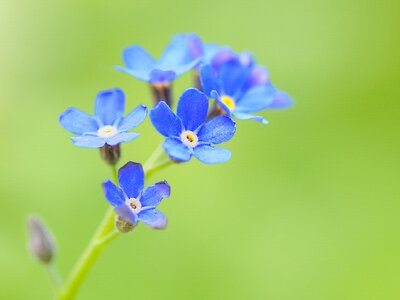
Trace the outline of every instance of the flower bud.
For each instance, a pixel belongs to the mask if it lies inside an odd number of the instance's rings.
[[[151,84],[151,89],[153,94],[154,106],[157,105],[158,102],[163,101],[165,101],[171,108],[172,102],[171,83],[164,83],[160,84]]]
[[[32,216],[27,220],[28,232],[28,247],[30,251],[33,255],[35,257],[40,261],[44,263],[50,263],[53,258],[55,254],[55,244],[53,239],[46,227],[38,217]]]
[[[126,233],[131,231],[134,229],[135,225],[125,220],[119,216],[117,216],[115,223],[116,228],[122,233]]]
[[[113,146],[106,144],[104,146],[100,148],[100,154],[104,161],[109,164],[111,165],[115,165],[118,161],[120,157],[121,153],[120,152],[120,148],[119,144],[114,146]]]

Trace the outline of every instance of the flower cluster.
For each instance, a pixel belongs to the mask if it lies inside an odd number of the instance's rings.
[[[292,102],[288,95],[272,86],[267,69],[257,64],[255,58],[249,52],[235,53],[230,47],[204,43],[196,34],[181,34],[174,37],[158,61],[140,46],[134,45],[125,49],[122,55],[124,66],[116,66],[115,69],[149,84],[153,92],[154,104],[149,113],[149,117],[154,127],[165,139],[162,146],[170,162],[181,163],[190,161],[193,156],[202,163],[209,164],[224,163],[230,159],[231,153],[227,149],[215,146],[231,140],[235,133],[237,120],[254,120],[265,124],[269,123],[262,117],[253,114],[264,110],[284,108],[290,106]],[[121,89],[116,88],[99,92],[95,100],[94,116],[75,108],[69,108],[59,118],[60,125],[75,135],[72,140],[77,147],[100,148],[102,157],[114,167],[120,157],[120,144],[137,138],[140,134],[129,131],[141,124],[146,119],[147,109],[143,104],[138,106],[124,117],[125,105],[125,96]],[[103,183],[104,196],[114,208],[119,220],[134,226],[140,221],[154,228],[164,228],[168,222],[165,216],[156,209],[162,199],[170,196],[170,187],[166,181],[159,182],[144,190],[144,172],[140,163],[128,162],[118,172],[118,183],[108,180]],[[176,114],[173,110],[172,84],[175,79],[193,69],[194,85],[182,93],[177,104]],[[211,109],[208,101],[212,100]]]

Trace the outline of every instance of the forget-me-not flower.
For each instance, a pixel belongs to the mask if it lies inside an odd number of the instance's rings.
[[[125,107],[125,97],[122,90],[116,88],[102,91],[98,94],[95,101],[94,116],[88,114],[76,108],[69,108],[59,117],[59,121],[62,127],[74,134],[79,136],[71,138],[76,146],[90,148],[100,148],[106,145],[115,146],[123,142],[128,142],[138,137],[138,133],[127,131],[134,128],[144,121],[148,109],[143,105],[140,105],[123,118]]]
[[[207,122],[208,100],[207,96],[196,89],[192,88],[187,90],[182,94],[178,103],[176,116],[165,102],[160,102],[157,106],[150,110],[149,116],[154,126],[161,134],[167,138],[163,144],[163,148],[172,159],[183,162],[189,161],[193,155],[200,161],[207,164],[222,163],[227,161],[231,158],[231,153],[225,149],[213,146],[213,144],[219,144],[227,141],[231,139],[235,133],[236,125],[232,119],[226,116],[219,116]]]
[[[291,105],[291,100],[286,94],[275,89],[269,81],[267,71],[262,67],[254,65],[249,59],[245,64],[243,61],[233,59],[226,62],[221,66],[219,71],[215,70],[212,65],[203,65],[200,71],[200,78],[203,90],[210,97],[214,98],[217,102],[220,108],[228,115],[242,120],[251,119],[265,124],[269,123],[264,118],[251,114],[270,108],[281,108]]]
[[[117,187],[114,183],[108,180],[103,183],[103,191],[108,202],[113,206],[116,213],[123,219],[133,225],[140,221],[151,227],[158,229],[164,228],[167,224],[167,218],[159,211],[156,208],[160,203],[162,199],[170,196],[170,187],[166,181],[159,182],[149,187],[144,190],[144,172],[140,163],[129,162],[118,170],[118,182],[121,188]]]
[[[178,77],[192,69],[200,62],[201,57],[194,53],[198,47],[199,38],[194,34],[184,34],[175,36],[164,52],[159,60],[155,60],[149,53],[140,46],[136,45],[126,48],[123,53],[123,60],[125,64],[125,67],[116,66],[116,69],[132,76],[140,80],[148,82],[152,84],[161,84],[170,83]]]

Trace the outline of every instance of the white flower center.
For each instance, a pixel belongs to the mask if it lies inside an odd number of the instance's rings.
[[[190,131],[186,131],[182,132],[181,136],[180,136],[183,143],[184,144],[189,147],[193,148],[197,146],[198,142],[198,138],[196,134],[194,132]]]
[[[114,126],[108,125],[106,125],[98,129],[97,135],[102,138],[110,138],[114,136],[118,133],[118,129]]]
[[[131,199],[126,200],[126,202],[129,207],[134,213],[138,214],[140,211],[142,207],[142,206],[139,200],[134,198],[129,198]]]

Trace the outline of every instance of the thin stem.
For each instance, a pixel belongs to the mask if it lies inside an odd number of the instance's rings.
[[[97,258],[105,247],[107,245],[119,235],[119,232],[115,230],[115,214],[113,209],[111,206],[107,211],[90,242],[74,267],[64,290],[60,294],[59,299],[65,300],[74,299],[83,282],[96,261]],[[163,155],[165,155],[161,146],[159,146],[150,157],[148,161],[144,165],[144,170],[147,177],[168,166],[172,163],[169,159],[166,161],[158,162]],[[118,184],[118,175],[116,167],[112,165],[112,171],[115,183]]]
[[[60,294],[62,289],[63,283],[62,278],[57,268],[53,263],[50,263],[46,265],[49,275],[52,280],[56,290],[57,294]]]
[[[99,256],[103,249],[112,239],[104,239],[114,228],[114,223],[115,215],[114,211],[111,206],[107,211],[103,219],[87,247],[79,259],[72,271],[65,289],[59,298],[65,300],[70,299],[74,299],[79,289],[87,275],[96,261],[97,257]],[[117,173],[116,167],[113,164],[112,169],[113,176],[115,182],[118,182]]]
[[[120,232],[114,229],[114,230],[103,237],[101,239],[97,240],[96,245],[102,245],[102,244],[106,245],[116,238],[120,233]]]

